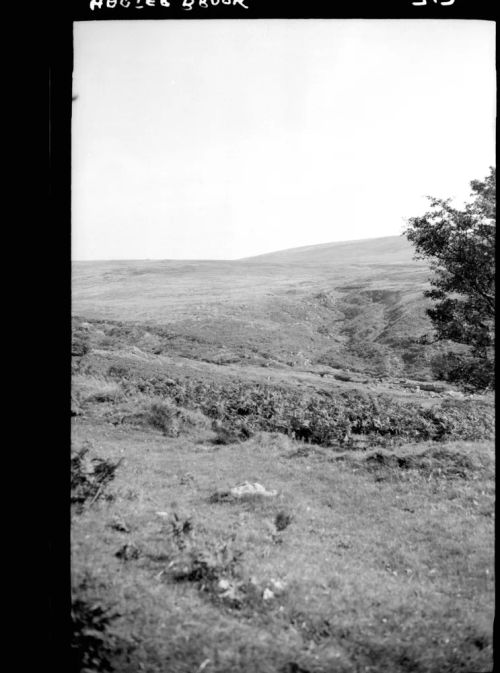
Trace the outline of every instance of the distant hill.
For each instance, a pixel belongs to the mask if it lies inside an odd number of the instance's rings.
[[[241,262],[269,263],[330,264],[406,264],[413,261],[414,248],[404,236],[390,236],[385,237],[330,243],[287,249],[242,259]]]
[[[106,321],[125,321],[139,326],[132,341],[137,347],[208,362],[255,363],[268,367],[302,368],[319,367],[346,368],[371,375],[427,376],[431,350],[414,341],[431,328],[426,313],[428,302],[423,293],[428,285],[429,268],[425,262],[413,259],[413,248],[403,236],[387,237],[317,245],[279,251],[246,259],[229,261],[203,260],[133,260],[73,263],[72,294],[74,315],[102,321],[101,346],[108,342],[107,330],[113,334],[119,329]]]

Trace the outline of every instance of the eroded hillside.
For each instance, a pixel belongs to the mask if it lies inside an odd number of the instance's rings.
[[[234,262],[186,262],[168,261],[75,263],[73,278],[73,313],[86,319],[114,320],[137,328],[143,348],[154,353],[170,352],[220,364],[236,362],[282,368],[339,367],[373,376],[402,376],[427,379],[430,375],[429,360],[433,352],[418,345],[418,337],[431,328],[425,314],[426,305],[422,293],[427,284],[428,270],[424,264],[413,260],[411,250],[396,237],[360,244],[356,257],[354,244],[310,247],[300,255],[294,251]],[[319,263],[313,263],[315,253]]]

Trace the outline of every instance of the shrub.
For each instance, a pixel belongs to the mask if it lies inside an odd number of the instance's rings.
[[[165,557],[170,559],[168,566],[161,574],[165,573],[177,582],[195,582],[202,591],[214,592],[218,581],[224,578],[237,576],[242,552],[234,549],[227,543],[200,543],[195,539],[193,524],[191,517],[183,518],[174,511],[168,520],[168,532],[173,551]]]
[[[186,581],[198,583],[200,589],[209,591],[214,589],[214,584],[222,579],[234,576],[237,571],[242,553],[232,549],[226,544],[201,547],[192,546],[181,551],[169,564],[169,570],[172,577],[177,581]]]
[[[466,440],[491,439],[494,433],[495,415],[493,407],[480,401],[466,400],[445,400],[441,405],[437,405],[423,412],[423,415],[431,420],[434,428],[434,435],[431,439],[444,440],[451,438]]]
[[[104,603],[100,597],[101,593],[109,589],[107,585],[96,581],[90,573],[86,572],[81,580],[72,587],[71,598],[70,631],[70,668],[72,673],[97,673],[103,671],[130,670],[131,658],[135,649],[135,644],[125,639],[113,630],[115,621],[122,616],[111,603]]]
[[[78,513],[82,512],[84,507],[87,503],[91,505],[99,498],[104,496],[104,492],[110,483],[115,477],[115,473],[122,461],[122,459],[115,463],[98,457],[89,458],[89,445],[84,445],[83,447],[73,452],[71,458],[71,504],[75,506]]]
[[[72,336],[71,352],[72,356],[76,356],[81,357],[87,354],[90,350],[90,343],[89,338],[87,334],[81,332],[77,332]]]
[[[161,400],[152,403],[146,415],[146,420],[148,424],[157,429],[162,431],[165,436],[172,437],[177,437],[181,432],[190,431],[194,429],[208,429],[210,425],[209,420],[200,412],[181,408],[170,402]]]
[[[71,657],[72,673],[92,673],[96,671],[113,671],[114,667],[111,662],[111,658],[115,652],[116,643],[108,630],[112,622],[120,615],[99,603],[90,603],[81,598],[72,599],[71,618],[72,627],[71,648]]]
[[[176,380],[162,376],[155,375],[132,377],[127,381],[127,395],[142,394],[145,400],[154,396],[157,404],[151,412],[141,412],[143,416],[165,432],[178,432],[180,427],[184,427],[186,415],[199,413],[198,418],[207,423],[206,417],[215,422],[216,443],[230,443],[248,438],[257,431],[278,432],[313,444],[354,446],[357,438],[362,437],[368,442],[379,444],[393,444],[399,442],[474,438],[472,437],[492,438],[494,430],[493,406],[474,400],[464,406],[458,406],[455,399],[449,405],[439,404],[429,409],[412,404],[399,402],[386,395],[372,395],[357,391],[305,391],[290,387],[238,382],[223,383],[183,379]]]
[[[495,372],[488,361],[483,361],[452,351],[445,353],[440,353],[433,358],[431,362],[432,370],[437,379],[460,384],[465,390],[482,390],[495,387]]]
[[[179,414],[177,408],[167,402],[153,402],[150,407],[147,418],[149,424],[154,428],[158,429],[166,436],[175,437],[179,435],[180,431],[180,423]]]
[[[216,435],[213,441],[214,444],[219,445],[226,445],[236,443],[250,439],[254,434],[248,427],[244,421],[235,420],[232,424],[225,425],[219,421],[215,421],[212,425],[212,427],[215,431]]]
[[[192,520],[190,516],[182,520],[175,511],[170,520],[171,535],[175,545],[180,550],[185,550],[187,543],[187,539],[191,535],[193,528]]]

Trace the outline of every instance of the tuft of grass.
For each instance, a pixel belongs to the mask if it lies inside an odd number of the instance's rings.
[[[274,521],[276,529],[280,532],[284,530],[292,523],[293,519],[293,515],[281,509],[276,515]]]
[[[128,368],[122,365],[116,364],[115,365],[111,365],[108,369],[107,373],[109,377],[113,378],[122,379],[127,378],[129,372]]]
[[[136,544],[132,543],[125,543],[115,554],[116,557],[124,561],[136,560],[139,559],[142,553],[140,548]]]
[[[72,386],[72,394],[77,401],[82,405],[96,403],[115,402],[123,397],[123,391],[119,383],[103,377],[81,374],[73,375]]]
[[[130,528],[126,521],[125,522],[121,516],[115,515],[108,524],[111,529],[117,531],[117,532],[130,533]]]
[[[168,565],[159,575],[171,578],[176,582],[188,582],[195,583],[199,589],[212,594],[216,593],[216,584],[223,579],[233,578],[237,576],[241,560],[242,552],[234,548],[231,542],[212,543],[199,541],[195,536],[193,522],[191,516],[183,517],[174,511],[168,521],[169,538],[171,545],[171,552],[156,557],[170,559]]]
[[[209,419],[204,416],[200,411],[183,408],[170,401],[161,400],[152,402],[144,415],[146,423],[152,427],[159,430],[167,437],[177,437],[182,434],[200,431],[207,431],[209,427]]]
[[[162,402],[153,402],[150,407],[147,418],[148,423],[154,428],[159,430],[166,436],[175,437],[180,434],[180,427],[181,423],[180,418],[180,413],[176,407],[170,403],[161,401]]]
[[[169,564],[167,573],[178,582],[186,581],[198,583],[199,589],[213,591],[215,583],[222,579],[235,576],[241,557],[241,552],[230,547],[227,543],[212,545],[201,546],[191,545],[187,548],[182,548]]]
[[[90,352],[90,340],[87,334],[83,331],[79,330],[74,332],[72,336],[71,351],[71,355],[75,357],[82,357]]]
[[[229,502],[233,502],[235,499],[231,493],[229,489],[219,489],[209,496],[208,501],[211,504]]]
[[[170,522],[170,529],[172,538],[175,545],[181,551],[185,549],[187,545],[187,541],[191,536],[193,529],[192,517],[181,518],[177,512],[173,512]]]

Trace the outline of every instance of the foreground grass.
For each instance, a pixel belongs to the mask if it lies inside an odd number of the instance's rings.
[[[118,615],[107,630],[115,645],[108,657],[113,670],[184,673],[244,671],[292,673],[417,672],[478,673],[492,669],[494,483],[492,442],[419,443],[388,451],[338,452],[297,442],[283,435],[260,433],[240,444],[215,445],[210,429],[169,438],[154,430],[115,427],[95,419],[75,418],[72,443],[77,447],[88,441],[95,454],[108,461],[122,461],[109,490],[113,499],[100,498],[72,519],[72,561],[74,593],[89,603],[112,607]],[[279,491],[275,499],[236,501],[213,498],[214,494],[246,479]],[[214,559],[210,574],[188,578],[181,570],[187,555]],[[180,522],[190,521],[185,531],[172,536],[174,512]],[[420,460],[395,460],[419,454]]]

